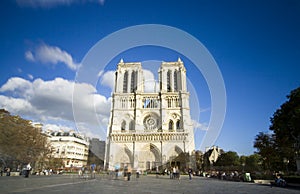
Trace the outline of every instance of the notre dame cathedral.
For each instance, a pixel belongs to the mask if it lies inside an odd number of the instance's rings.
[[[107,141],[105,159],[105,168],[109,170],[127,167],[132,169],[149,170],[159,167],[167,167],[168,165],[180,165],[179,162],[176,164],[176,158],[183,153],[191,153],[195,148],[193,127],[190,115],[189,98],[189,92],[187,91],[186,74],[186,70],[183,63],[180,58],[175,62],[162,62],[158,71],[159,83],[159,88],[158,92],[144,93],[144,81],[142,64],[138,62],[124,62],[122,59],[118,64],[115,74],[115,86],[112,95],[112,103],[111,114],[107,134]]]

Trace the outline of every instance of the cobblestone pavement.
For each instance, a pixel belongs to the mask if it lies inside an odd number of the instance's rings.
[[[66,194],[71,193],[82,193],[121,194],[125,193],[130,194],[149,194],[164,193],[184,194],[207,193],[239,193],[268,193],[272,194],[291,193],[295,193],[299,194],[299,190],[291,188],[284,188],[272,187],[265,185],[260,185],[251,183],[223,181],[200,177],[194,177],[190,181],[187,176],[181,176],[180,180],[169,179],[168,176],[161,176],[158,178],[150,175],[137,178],[133,176],[130,181],[125,180],[121,177],[115,179],[107,175],[97,175],[95,179],[86,178],[80,178],[75,175],[54,175],[52,176],[30,176],[29,178],[19,177],[0,177],[0,193],[34,193],[32,194],[62,193]]]

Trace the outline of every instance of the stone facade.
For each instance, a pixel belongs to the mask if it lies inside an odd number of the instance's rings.
[[[106,169],[113,170],[116,168],[122,168],[126,166],[133,169],[150,170],[170,164],[180,153],[190,153],[195,149],[193,127],[190,116],[189,95],[186,84],[186,70],[182,61],[179,59],[175,62],[162,62],[158,71],[159,83],[159,88],[158,92],[144,93],[144,81],[142,64],[137,62],[131,63],[125,63],[122,59],[119,63],[115,75],[115,87],[112,96],[112,106],[109,126],[108,131],[105,160],[105,165]]]

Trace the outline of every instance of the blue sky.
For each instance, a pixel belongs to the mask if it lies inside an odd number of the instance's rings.
[[[97,1],[71,0],[67,1],[57,0],[53,1],[31,0],[8,0],[0,2],[0,68],[0,106],[7,109],[13,114],[18,114],[26,118],[43,123],[45,127],[70,129],[75,127],[72,111],[72,90],[76,73],[83,58],[96,43],[108,35],[118,30],[135,25],[148,24],[162,24],[178,28],[190,34],[196,38],[205,46],[215,59],[223,76],[227,97],[227,109],[224,124],[215,144],[226,150],[236,151],[240,154],[253,154],[253,140],[259,131],[268,131],[270,117],[281,104],[286,101],[286,97],[292,89],[299,87],[300,83],[299,75],[300,71],[300,2],[296,0],[269,0],[261,1],[257,0],[183,1],[134,1],[128,0],[124,1],[108,0]],[[82,115],[76,122],[79,129],[87,134],[102,138],[105,134],[106,129],[91,129],[98,124],[104,126],[109,116],[110,100],[109,96],[111,84],[109,80],[110,74],[104,74],[115,69],[115,65],[122,57],[125,61],[147,61],[151,60],[174,61],[180,56],[185,63],[188,76],[198,98],[200,106],[200,119],[197,114],[192,116],[201,126],[196,131],[196,147],[200,146],[205,129],[210,120],[210,94],[204,78],[199,73],[187,58],[179,53],[158,47],[146,47],[129,50],[117,56],[107,66],[104,73],[97,86],[78,84],[83,94],[82,100],[78,105],[82,110]],[[87,105],[89,98],[93,98],[97,108],[97,122],[88,119],[93,112],[94,106]],[[92,92],[93,96],[83,96]]]

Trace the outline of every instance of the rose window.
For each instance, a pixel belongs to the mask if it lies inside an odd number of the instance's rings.
[[[156,118],[152,116],[147,116],[144,120],[144,126],[146,130],[152,130],[157,128],[157,118]]]

